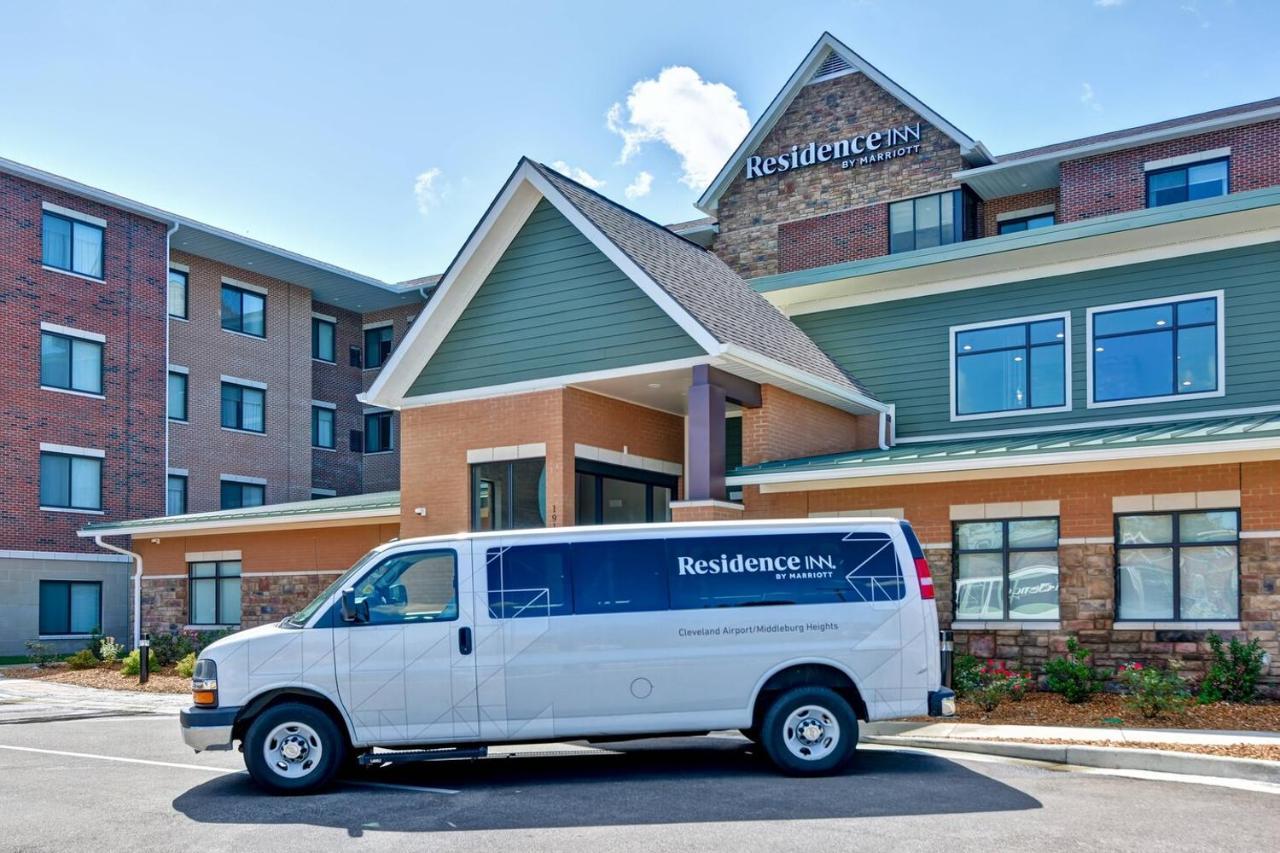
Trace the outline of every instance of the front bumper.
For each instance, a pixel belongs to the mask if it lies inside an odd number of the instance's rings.
[[[956,715],[956,695],[954,691],[945,687],[928,693],[928,715],[932,717],[950,717]]]
[[[234,724],[240,707],[220,708],[202,708],[193,706],[180,712],[180,723],[184,742],[197,752],[206,751],[223,751],[232,749],[232,736]]]

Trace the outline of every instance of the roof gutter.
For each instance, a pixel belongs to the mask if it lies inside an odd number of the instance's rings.
[[[721,346],[722,357],[804,386],[817,393],[844,400],[881,415],[892,414],[892,406],[850,387],[844,387],[811,373],[788,365],[736,344],[728,343]]]
[[[115,527],[91,527],[78,532],[79,537],[92,537],[97,541],[102,536],[163,536],[202,533],[226,532],[239,528],[285,525],[314,522],[318,524],[339,521],[358,521],[400,517],[400,508],[397,506],[323,513],[303,513],[263,517],[240,517],[223,519],[193,520],[185,523],[124,525]],[[115,550],[104,544],[110,550]]]

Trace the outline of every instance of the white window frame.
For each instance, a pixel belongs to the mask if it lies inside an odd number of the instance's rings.
[[[1086,310],[1086,404],[1088,409],[1110,408],[1166,402],[1197,400],[1226,396],[1225,321],[1225,289],[1184,294],[1177,294],[1156,298],[1091,307]],[[1128,309],[1168,304],[1172,305],[1214,297],[1217,301],[1216,329],[1217,363],[1216,390],[1183,394],[1162,395],[1114,401],[1094,402],[1094,314]]]
[[[1071,311],[1058,312],[951,326],[948,331],[949,343],[949,368],[948,372],[950,409],[950,421],[957,422],[1069,412],[1073,405],[1072,382],[1072,330]],[[1003,326],[1034,323],[1048,320],[1062,320],[1064,325],[1064,404],[1060,406],[1006,410],[996,412],[969,414],[959,414],[958,409],[956,368],[957,364],[956,340],[958,333],[983,329],[998,328]],[[1028,370],[1028,393],[1030,385],[1030,374]]]

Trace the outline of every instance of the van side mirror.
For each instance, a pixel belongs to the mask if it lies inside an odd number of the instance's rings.
[[[341,611],[342,619],[347,622],[369,622],[369,609],[366,601],[356,601],[354,588],[347,588],[341,592]]]

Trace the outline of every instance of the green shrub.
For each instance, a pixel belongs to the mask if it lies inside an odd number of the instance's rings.
[[[1177,673],[1177,662],[1171,661],[1167,671],[1137,663],[1130,663],[1121,667],[1118,674],[1128,691],[1123,703],[1145,718],[1150,719],[1168,714],[1181,714],[1185,712],[1189,697],[1189,691],[1184,681]]]
[[[57,660],[57,656],[51,647],[47,644],[38,640],[27,640],[25,646],[28,658],[35,666],[43,668]]]
[[[1263,671],[1264,653],[1257,637],[1244,644],[1233,637],[1225,647],[1221,636],[1211,632],[1206,639],[1211,649],[1212,659],[1200,689],[1199,700],[1204,703],[1219,701],[1240,702],[1249,702],[1256,698],[1258,681]]]
[[[122,675],[131,676],[140,674],[140,659],[139,650],[135,649],[123,658],[120,671]],[[159,664],[154,650],[149,651],[149,668],[152,672],[159,670]]]
[[[66,662],[70,669],[77,670],[91,669],[97,667],[100,663],[97,657],[88,649],[83,649],[67,657]]]
[[[1061,694],[1068,703],[1075,704],[1085,702],[1099,691],[1105,680],[1105,676],[1088,663],[1091,653],[1081,647],[1074,636],[1067,639],[1067,657],[1051,659],[1045,666],[1047,686],[1050,691]]]
[[[86,646],[86,650],[91,654],[100,660],[100,645],[103,638],[101,632],[95,629],[92,633],[90,638]]]
[[[197,654],[192,652],[177,662],[176,669],[178,675],[185,678],[190,678],[193,674],[197,658]]]
[[[952,668],[952,687],[958,696],[967,697],[980,686],[980,676],[982,665],[977,657],[967,654],[954,657]]]
[[[161,666],[171,666],[195,650],[193,640],[186,634],[176,633],[178,634],[161,634],[153,635],[151,639],[151,648]]]
[[[102,637],[99,647],[98,657],[103,661],[109,663],[114,663],[118,658],[124,647],[123,644],[116,642],[113,636]]]

